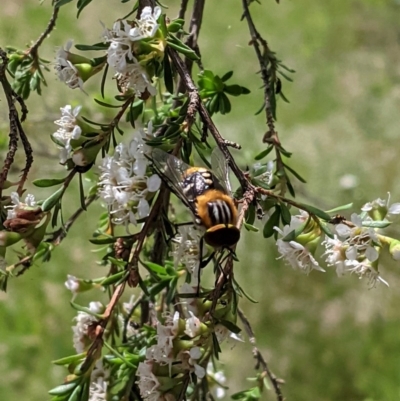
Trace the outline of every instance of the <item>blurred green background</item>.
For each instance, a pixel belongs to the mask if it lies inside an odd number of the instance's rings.
[[[291,104],[279,102],[277,127],[283,146],[294,154],[290,162],[309,183],[305,186],[296,185],[299,199],[324,209],[353,201],[357,212],[365,202],[391,193],[392,201],[400,201],[399,171],[400,167],[400,0],[282,0],[279,5],[272,0],[262,0],[251,7],[258,29],[285,64],[297,71],[292,84],[283,81],[283,89]],[[236,274],[240,283],[259,303],[254,305],[244,299],[241,305],[254,325],[259,346],[274,372],[286,381],[283,391],[288,401],[400,401],[400,268],[387,258],[382,261],[381,273],[391,286],[369,289],[367,282],[352,275],[338,279],[334,270],[305,276],[276,260],[278,255],[272,240],[264,241],[260,234],[245,233],[239,247]],[[70,293],[63,287],[67,273],[83,277],[97,277],[103,274],[87,241],[95,227],[101,208],[96,206],[83,216],[49,263],[33,267],[23,276],[10,282],[7,294],[0,294],[0,400],[5,401],[20,399],[36,401],[47,399],[47,391],[62,381],[66,372],[49,362],[73,352],[71,322],[75,312],[69,307]],[[220,0],[207,3],[200,39],[200,46],[205,66],[220,75],[232,69],[236,72],[231,80],[252,90],[251,94],[233,99],[233,112],[227,116],[217,116],[216,122],[223,135],[243,145],[243,151],[235,153],[242,166],[251,165],[254,156],[262,147],[261,139],[266,130],[264,114],[254,115],[262,103],[258,66],[251,47],[246,23],[240,21],[242,1]],[[50,89],[44,89],[42,97],[32,95],[28,101],[29,117],[25,127],[34,147],[36,163],[31,178],[45,177],[50,169],[64,173],[49,137],[56,129],[53,121],[58,118],[60,106],[84,104],[83,114],[94,119],[110,120],[109,112],[94,106],[84,93],[69,90],[56,80],[52,70],[47,76]],[[58,47],[72,37],[77,44],[98,42],[102,31],[100,20],[108,26],[128,12],[130,3],[123,5],[115,0],[92,3],[76,20],[75,2],[61,9],[58,26],[42,47],[41,56],[52,60]],[[42,32],[51,13],[49,2],[42,4],[32,0],[3,0],[0,21],[0,45],[25,46]],[[228,374],[229,394],[249,386],[245,378],[254,374],[251,347],[247,342],[222,355]],[[7,140],[7,112],[3,97],[0,97],[0,158],[4,157]],[[348,190],[340,181],[346,173],[356,176],[356,185]],[[103,298],[99,292],[77,298],[80,304]],[[164,2],[171,7],[166,13],[173,19],[180,1]],[[72,201],[65,204],[65,216],[69,215],[78,205]],[[17,177],[24,160],[20,154],[12,176]],[[45,198],[46,192],[35,189],[36,198]],[[275,400],[271,390],[264,399]],[[393,228],[391,233],[400,237],[400,231]],[[97,89],[98,81],[87,88]]]

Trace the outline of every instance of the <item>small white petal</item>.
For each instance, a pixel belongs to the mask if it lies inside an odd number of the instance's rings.
[[[156,174],[155,174],[150,177],[148,177],[147,182],[147,188],[149,192],[155,192],[159,190],[161,184],[161,180],[159,176]]]
[[[373,247],[371,246],[366,249],[365,255],[369,261],[373,262],[378,259],[379,255],[378,251]]]
[[[140,218],[143,218],[149,215],[150,207],[146,199],[142,199],[139,201],[138,210],[138,214]]]
[[[389,208],[388,213],[391,214],[400,214],[400,203],[396,203],[392,204]]]

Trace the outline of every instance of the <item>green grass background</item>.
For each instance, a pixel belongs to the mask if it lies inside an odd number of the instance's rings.
[[[294,154],[289,163],[309,182],[306,186],[296,186],[299,199],[324,209],[353,201],[356,207],[391,192],[393,201],[400,201],[400,0],[282,0],[280,5],[271,0],[250,6],[258,29],[285,64],[296,70],[293,83],[284,82],[283,89],[291,104],[279,103],[277,128],[283,145]],[[274,372],[286,381],[283,391],[288,401],[400,401],[400,268],[388,258],[383,259],[381,273],[391,286],[369,290],[366,282],[351,276],[338,279],[333,270],[304,276],[275,259],[278,255],[272,240],[263,240],[260,234],[245,233],[239,245],[236,274],[240,283],[259,303],[254,305],[243,299],[241,305],[253,323],[259,346]],[[10,282],[8,292],[0,294],[0,401],[22,400],[37,401],[47,399],[46,391],[63,381],[65,371],[49,362],[73,352],[71,322],[75,312],[69,306],[70,295],[63,285],[67,273],[85,277],[99,277],[105,272],[96,263],[96,254],[91,253],[87,240],[94,228],[101,209],[96,206],[83,216],[49,263],[32,267],[25,275]],[[242,166],[250,165],[262,146],[261,140],[266,128],[264,115],[254,115],[261,105],[262,93],[258,70],[245,22],[240,21],[241,1],[220,0],[207,3],[200,39],[204,66],[221,75],[233,68],[235,82],[251,89],[251,95],[233,99],[233,112],[227,116],[217,116],[216,121],[222,135],[243,145],[243,151],[235,153]],[[59,106],[84,104],[84,115],[110,121],[109,111],[94,106],[83,92],[69,90],[57,81],[53,70],[47,77],[49,85],[41,97],[33,95],[28,101],[29,117],[24,126],[34,146],[36,163],[31,178],[46,177],[50,169],[62,177],[64,173],[49,137],[55,129],[53,122],[59,115]],[[114,20],[126,14],[130,5],[113,1],[95,1],[76,19],[75,2],[61,9],[57,28],[44,44],[40,55],[52,59],[56,48],[72,37],[78,43],[96,43],[102,31],[99,20],[110,26]],[[0,46],[10,45],[23,46],[42,33],[51,12],[49,1],[42,5],[32,0],[3,0],[0,21]],[[231,352],[232,345],[227,345],[222,360],[226,365],[231,394],[250,385],[245,379],[253,374],[251,345],[238,343]],[[7,113],[4,100],[0,94],[0,158],[4,157],[7,140]],[[340,188],[339,178],[349,173],[358,177],[358,186],[351,190]],[[102,293],[93,293],[78,298],[79,304],[102,298]],[[171,7],[166,13],[174,19],[179,1],[166,2]],[[12,174],[16,178],[25,158],[20,154]],[[78,205],[72,201],[65,204],[65,216],[69,215]],[[35,189],[38,198],[45,198],[48,193]],[[268,400],[275,400],[272,390],[264,396]],[[399,237],[400,231],[394,227],[390,233]],[[88,86],[95,90],[99,84],[94,83]]]

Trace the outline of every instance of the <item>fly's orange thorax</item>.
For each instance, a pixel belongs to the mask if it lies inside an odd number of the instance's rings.
[[[237,221],[237,209],[232,198],[219,190],[211,189],[196,198],[196,203],[197,215],[202,225],[207,229],[214,226],[222,224],[227,225],[235,225]]]

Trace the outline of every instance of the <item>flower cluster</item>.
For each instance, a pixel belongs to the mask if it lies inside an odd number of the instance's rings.
[[[72,327],[73,333],[73,341],[74,347],[77,353],[82,353],[86,351],[88,347],[91,343],[90,332],[91,325],[97,320],[93,314],[101,314],[104,310],[104,306],[99,302],[89,302],[89,309],[92,314],[83,311],[78,311],[77,315],[74,319],[77,323]]]
[[[179,227],[178,234],[174,237],[173,242],[174,244],[173,257],[175,268],[182,263],[191,276],[191,283],[194,287],[198,285],[198,281],[200,265],[200,257],[204,255],[204,249],[200,251],[201,235],[202,235],[194,225],[185,225]]]
[[[332,238],[327,238],[323,243],[326,248],[325,254],[327,266],[334,266],[339,277],[347,272],[356,274],[361,278],[366,276],[371,287],[375,286],[377,282],[388,284],[380,275],[377,268],[377,264],[382,244],[379,237],[380,236],[376,230],[367,225],[373,221],[368,215],[358,215],[354,213],[351,217],[351,223],[343,223],[339,224],[335,227],[336,235]]]
[[[381,234],[381,230],[392,223],[386,218],[400,214],[400,202],[389,206],[389,201],[378,199],[363,205],[361,215],[353,213],[350,221],[345,220],[334,226],[334,233],[331,237],[327,237],[322,243],[325,247],[325,260],[328,266],[334,266],[339,277],[347,273],[353,273],[361,278],[366,277],[371,288],[378,283],[388,284],[380,275],[378,268],[379,257],[385,245],[387,246],[391,255],[394,260],[400,260],[400,241]],[[312,220],[307,213],[303,212],[298,216],[292,216],[290,225],[284,226],[282,231],[276,226],[275,228],[282,236],[276,243],[282,258],[291,265],[294,269],[298,269],[308,274],[313,270],[324,271],[314,256],[317,246],[321,241],[323,233],[319,224]]]
[[[125,20],[119,20],[115,22],[111,30],[105,29],[103,36],[106,42],[110,44],[107,51],[107,63],[116,70],[116,78],[121,89],[125,92],[131,87],[139,97],[143,96],[146,92],[153,97],[157,92],[151,81],[151,74],[146,69],[150,53],[155,50],[159,50],[163,51],[163,47],[156,43],[147,47],[138,42],[150,39],[154,37],[159,27],[157,21],[161,14],[161,8],[157,6],[152,10],[150,6],[144,8],[139,19],[132,22]]]
[[[308,275],[312,270],[316,270],[324,272],[324,270],[313,256],[315,251],[315,240],[319,240],[320,232],[316,226],[309,219],[309,215],[305,212],[301,211],[300,215],[291,217],[290,225],[285,225],[282,230],[277,227],[274,227],[277,232],[282,235],[282,238],[278,239],[276,243],[279,252],[284,260],[291,265],[293,269],[298,269]],[[295,230],[301,227],[302,225],[303,227],[302,233],[293,240],[287,241],[285,237]]]
[[[72,150],[71,141],[79,139],[82,133],[82,129],[78,124],[77,118],[82,106],[78,106],[73,109],[71,105],[67,105],[60,108],[61,112],[61,118],[53,122],[60,127],[56,132],[52,134],[52,139],[57,145],[60,150],[60,163],[64,165],[69,158]]]
[[[25,198],[25,202],[21,202],[19,196],[17,192],[12,192],[10,196],[11,201],[13,205],[7,207],[7,219],[13,219],[18,217],[18,212],[26,210],[32,209],[37,206],[36,205],[35,196],[31,194],[28,194]]]
[[[57,53],[55,63],[54,63],[56,72],[59,80],[65,83],[69,88],[73,89],[80,88],[83,92],[83,83],[89,79],[89,78],[102,70],[104,62],[97,63],[92,59],[70,52],[73,42],[71,39],[66,43],[65,48],[60,48]]]
[[[59,48],[56,56],[55,67],[59,80],[63,82],[72,89],[78,88],[83,89],[83,80],[79,74],[78,69],[70,59],[71,52],[70,52],[73,42],[74,41],[70,40],[66,43],[65,48]]]
[[[146,360],[139,364],[137,372],[139,389],[143,399],[152,400],[158,400],[163,398],[174,400],[177,394],[171,392],[177,390],[176,384],[173,378],[183,372],[188,372],[193,373],[200,379],[205,377],[206,372],[203,366],[204,347],[209,340],[209,328],[191,313],[189,318],[183,319],[180,317],[179,312],[175,312],[173,316],[169,315],[165,316],[165,324],[157,323],[157,343],[146,350]]]
[[[133,138],[127,147],[122,142],[115,148],[115,152],[113,156],[107,155],[104,159],[100,168],[102,172],[99,182],[99,195],[106,203],[112,215],[115,224],[125,224],[126,226],[130,223],[136,225],[138,220],[145,217],[149,214],[150,207],[148,202],[158,190],[161,184],[161,180],[157,174],[148,175],[147,169],[149,162],[143,153],[147,150],[144,140],[146,136],[145,130],[141,129],[134,132]],[[150,122],[146,134],[151,136],[152,130],[152,126]]]

